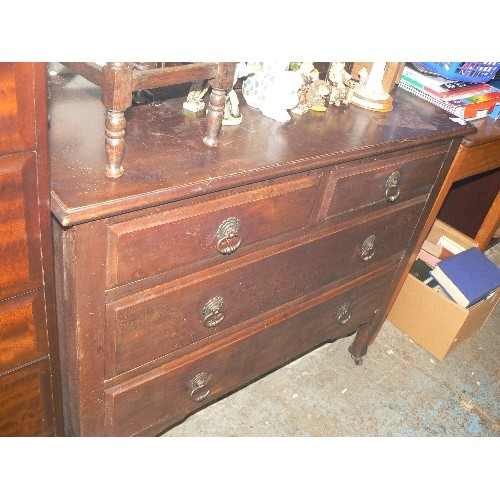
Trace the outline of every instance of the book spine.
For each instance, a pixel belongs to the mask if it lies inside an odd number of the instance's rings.
[[[477,95],[490,93],[494,88],[487,84],[478,84],[477,86],[461,89],[456,91],[452,91],[448,93],[444,93],[441,99],[448,101]]]
[[[441,100],[447,101],[456,100],[478,95],[482,95],[490,93],[494,88],[487,84],[479,84],[464,88],[442,92],[437,91],[402,73],[401,79],[421,90],[426,92]]]
[[[455,106],[448,101],[444,101],[416,87],[405,80],[401,79],[398,86],[408,92],[437,106],[451,114],[465,120],[470,120],[482,118],[488,115],[488,110],[474,110],[469,113],[466,112],[467,109],[471,109],[473,105],[469,106]]]
[[[437,92],[439,92],[443,90],[440,85],[428,80],[425,76],[420,74],[405,66],[402,73],[401,78],[408,81],[417,87],[422,89],[426,87]]]
[[[486,90],[490,86],[486,83],[465,82],[446,78],[445,77],[425,75],[408,66],[405,66],[402,73],[402,77],[410,78],[413,82],[423,86],[426,90],[436,94],[440,94],[440,98],[454,93],[458,94],[466,92],[470,92],[474,93],[481,89]]]
[[[452,114],[454,114],[456,109],[454,106],[452,106],[445,101],[443,101],[435,97],[416,87],[410,83],[403,79],[401,79],[398,86],[414,95],[423,99],[439,107]]]

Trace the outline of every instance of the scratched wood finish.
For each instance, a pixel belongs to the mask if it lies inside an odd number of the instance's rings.
[[[291,301],[313,290],[321,288],[346,276],[358,273],[363,269],[367,270],[392,256],[396,259],[404,252],[409,236],[404,228],[414,226],[422,208],[422,203],[412,205],[395,216],[392,212],[382,217],[320,237],[308,239],[300,245],[277,252],[262,252],[242,262],[234,263],[229,269],[211,276],[202,273],[203,279],[193,276],[191,283],[160,286],[108,304],[107,320],[109,341],[114,350],[108,354],[110,368],[115,366],[116,373],[110,372],[109,376],[128,370],[237,324]],[[220,324],[212,328],[205,326],[203,311],[205,305],[213,296],[222,296],[226,315]],[[366,261],[361,258],[363,241],[371,235],[376,235],[375,252],[372,258]]]
[[[289,314],[283,314],[275,318],[273,323],[259,324],[223,341],[208,347],[178,363],[161,366],[144,376],[135,378],[106,392],[106,418],[107,432],[112,435],[131,435],[146,431],[159,421],[166,427],[263,373],[269,372],[302,354],[311,343],[320,344],[328,340],[339,338],[352,332],[353,325],[370,322],[393,273],[387,272],[370,281],[350,289],[346,287],[334,290],[316,299],[303,304]],[[197,402],[191,400],[189,382],[200,372],[206,372],[209,378],[207,386],[209,393],[205,400]],[[343,324],[339,322],[339,311],[347,302],[350,318]],[[347,315],[340,315],[342,321]]]
[[[441,144],[424,152],[420,150],[408,152],[386,160],[380,159],[378,168],[366,165],[360,168],[345,172],[338,172],[334,170],[331,175],[330,183],[327,189],[332,191],[331,199],[326,211],[327,217],[337,217],[353,210],[367,208],[366,212],[372,211],[389,203],[395,206],[407,200],[429,192],[448,150],[448,144]],[[392,187],[388,187],[391,177],[395,173],[399,175],[396,185]],[[395,199],[389,199],[392,195]]]
[[[417,105],[414,97],[404,91],[396,91],[395,109],[383,117],[352,106],[347,112],[333,107],[320,116],[310,112],[283,125],[263,117],[260,112],[244,105],[244,98],[240,98],[244,122],[243,127],[223,127],[219,135],[219,147],[209,151],[201,142],[206,126],[206,118],[182,113],[182,99],[172,99],[159,106],[137,106],[128,111],[127,155],[124,160],[125,175],[119,182],[104,178],[102,168],[106,156],[102,146],[104,127],[99,88],[76,75],[60,75],[51,79],[50,87],[53,97],[50,102],[51,134],[52,209],[61,224],[66,226],[123,212],[170,202],[274,177],[309,170],[316,167],[363,158],[408,147],[426,145],[432,140],[448,140],[476,130],[472,125],[458,127],[431,104],[425,102]]]
[[[46,67],[45,63],[0,63],[0,260],[1,264],[0,283],[0,436],[32,436],[62,434],[62,408],[58,364],[58,352],[55,309],[55,294],[51,229],[47,126],[48,121]]]
[[[105,179],[102,174],[102,107],[98,90],[74,75],[60,75],[51,80],[51,111],[52,197],[66,433],[79,436],[120,435],[155,435],[205,404],[329,340],[355,333],[349,352],[359,363],[384,321],[392,297],[403,280],[424,224],[464,134],[475,129],[451,122],[445,112],[404,92],[394,92],[394,110],[384,116],[358,108],[330,108],[322,115],[310,113],[281,125],[242,103],[243,125],[221,129],[218,149],[205,148],[199,139],[206,129],[206,117],[183,114],[182,99],[170,99],[158,106],[143,106],[129,109],[127,152],[122,179]],[[250,229],[249,218],[256,224],[232,256],[215,255],[213,232],[221,217],[229,216],[234,207]],[[204,327],[204,306],[215,294],[223,297],[228,309],[219,326]],[[401,195],[392,202],[385,199],[385,182],[393,164],[401,168]],[[347,301],[360,305],[343,325],[338,324],[337,315]],[[213,384],[205,399],[206,385],[195,377],[205,372]],[[279,221],[285,225],[282,233],[267,221]]]
[[[206,146],[215,147],[218,142],[218,136],[222,123],[227,94],[232,87],[235,71],[236,63],[224,62],[187,63],[152,69],[148,63],[136,64],[128,62],[107,62],[101,67],[93,63],[63,63],[69,68],[87,78],[93,83],[101,88],[101,100],[106,109],[105,128],[105,142],[106,162],[103,166],[106,177],[113,179],[119,178],[124,174],[123,161],[125,153],[127,119],[124,112],[132,105],[132,91],[139,91],[183,83],[206,80],[210,81],[211,89],[207,112],[207,126],[203,142]]]
[[[319,184],[318,174],[302,179],[295,179],[276,185],[267,186],[239,194],[142,217],[130,221],[114,224],[109,227],[108,271],[108,285],[112,286],[148,276],[164,270],[172,269],[193,262],[197,262],[216,256],[221,263],[227,261],[230,255],[222,254],[216,249],[220,238],[217,233],[221,224],[230,218],[238,218],[239,226],[237,237],[228,242],[236,246],[241,238],[240,246],[230,256],[239,256],[243,248],[250,246],[254,243],[308,225],[316,198]]]

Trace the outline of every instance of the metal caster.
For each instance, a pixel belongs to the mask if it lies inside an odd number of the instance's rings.
[[[351,356],[354,361],[354,362],[357,366],[362,365],[363,359],[364,358],[358,358],[351,354]]]

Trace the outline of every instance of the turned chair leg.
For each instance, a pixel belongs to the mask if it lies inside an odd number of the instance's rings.
[[[207,114],[207,134],[202,141],[209,147],[213,147],[217,146],[218,139],[217,139],[222,123],[226,99],[226,91],[222,89],[213,88],[210,96]]]
[[[102,95],[102,101],[107,110],[105,122],[105,147],[107,158],[107,163],[105,173],[107,177],[115,179],[121,177],[124,172],[122,162],[124,157],[125,149],[126,120],[124,113],[132,104],[132,65],[129,63],[122,63],[112,62],[105,64],[103,68]]]
[[[207,134],[202,141],[208,146],[213,147],[217,146],[218,136],[222,123],[227,94],[232,87],[234,82],[236,63],[218,63],[218,73],[213,83],[207,113]]]
[[[105,123],[105,147],[107,158],[107,162],[105,174],[110,178],[118,178],[122,176],[124,171],[122,164],[125,150],[125,134],[126,120],[123,111],[118,111],[108,110],[107,113]]]

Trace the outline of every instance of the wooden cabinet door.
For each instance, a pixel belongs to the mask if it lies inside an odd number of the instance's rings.
[[[24,153],[0,158],[0,252],[2,263],[0,275],[0,300],[13,295],[33,290],[41,286],[42,278],[40,228],[35,157],[35,153]]]
[[[33,63],[12,63],[0,63],[0,154],[26,150],[35,148],[34,100],[33,73]]]
[[[0,437],[6,436],[19,437],[50,436],[54,434],[54,417],[52,409],[49,360],[45,359],[0,377]]]

